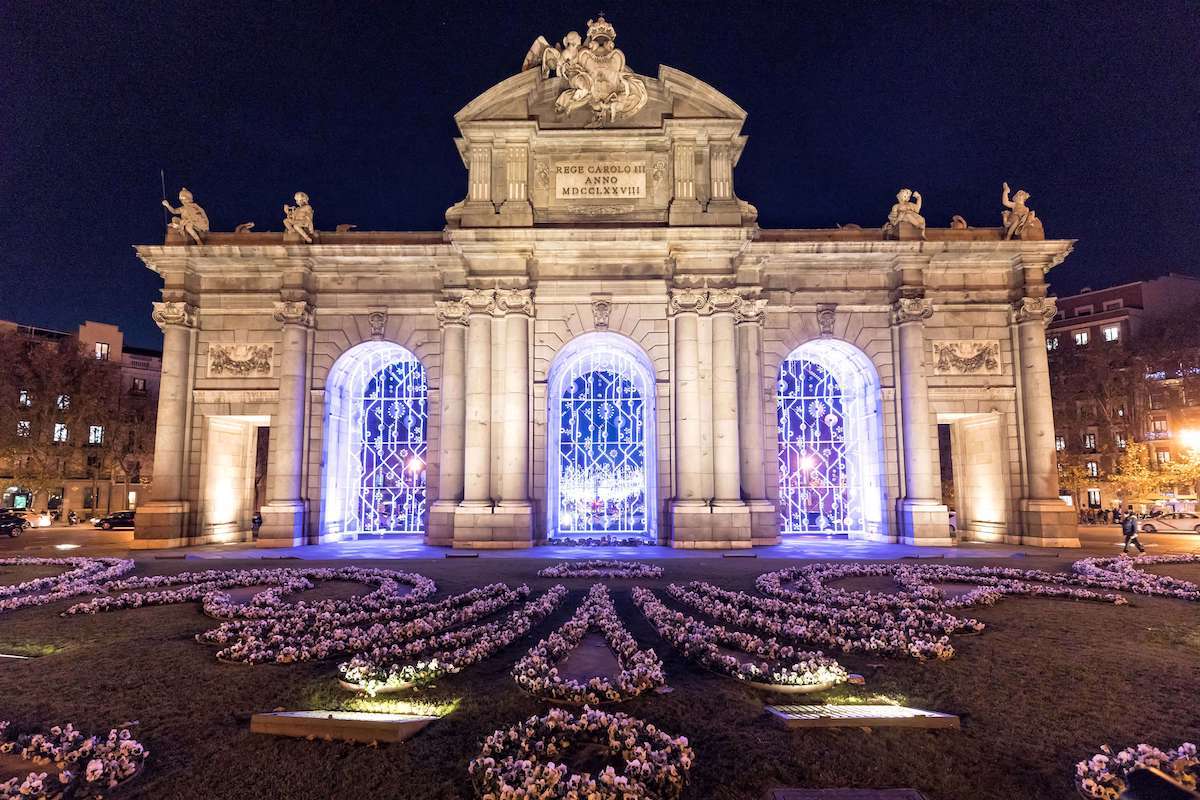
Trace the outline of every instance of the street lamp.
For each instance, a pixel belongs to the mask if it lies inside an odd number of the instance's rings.
[[[1200,451],[1200,430],[1196,429],[1185,429],[1178,432],[1178,438],[1180,444],[1186,449],[1192,451]]]

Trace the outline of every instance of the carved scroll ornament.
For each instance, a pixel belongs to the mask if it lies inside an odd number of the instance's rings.
[[[921,322],[930,318],[933,313],[932,302],[928,299],[923,297],[900,297],[894,306],[893,317],[895,325],[916,322]]]
[[[1055,297],[1024,297],[1014,305],[1014,318],[1017,323],[1036,321],[1040,320],[1043,325],[1048,325],[1054,318],[1057,312]]]
[[[193,327],[195,323],[195,308],[185,302],[170,301],[153,303],[152,320],[161,328],[172,325],[187,327]]]

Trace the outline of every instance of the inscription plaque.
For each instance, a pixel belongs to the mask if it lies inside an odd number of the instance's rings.
[[[600,200],[605,201],[642,199],[646,197],[646,165],[642,162],[623,158],[595,157],[558,161],[553,164],[554,196],[556,200]]]

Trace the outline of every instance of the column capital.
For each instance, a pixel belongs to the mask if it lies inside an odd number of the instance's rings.
[[[160,329],[164,330],[169,326],[179,326],[187,328],[194,327],[196,323],[195,316],[195,307],[185,302],[179,301],[153,302],[152,319]]]
[[[893,306],[893,324],[901,325],[909,323],[919,323],[930,318],[933,313],[932,302],[926,297],[905,297],[901,296]]]
[[[742,301],[742,297],[733,289],[720,288],[709,291],[709,310],[714,314],[735,314]]]
[[[452,300],[435,302],[435,313],[440,327],[444,328],[449,325],[467,325],[468,307],[460,300]]]
[[[466,306],[468,314],[491,314],[495,309],[495,301],[496,291],[492,289],[470,289],[465,292],[459,301]]]
[[[1044,327],[1053,320],[1057,312],[1056,301],[1054,297],[1023,297],[1013,305],[1013,320],[1017,323],[1040,321]]]
[[[686,313],[698,314],[706,307],[708,299],[708,290],[690,287],[680,287],[670,289],[669,304],[669,314],[676,315]]]
[[[748,324],[761,325],[765,317],[766,308],[768,301],[763,298],[741,298],[735,310],[735,318],[738,325]]]
[[[313,323],[314,308],[305,300],[293,300],[291,301],[279,301],[274,303],[273,318],[284,325],[295,325],[303,327],[311,327]]]
[[[499,289],[494,293],[498,311],[504,314],[519,314],[527,316],[532,316],[534,312],[532,289]]]

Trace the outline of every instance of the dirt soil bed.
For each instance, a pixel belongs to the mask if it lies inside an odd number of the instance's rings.
[[[756,575],[801,561],[716,559],[666,560],[663,579],[608,580],[618,612],[642,647],[653,647],[663,659],[673,693],[649,693],[617,708],[689,739],[697,755],[685,799],[759,800],[769,787],[916,787],[933,800],[1073,798],[1073,765],[1107,743],[1171,746],[1200,737],[1200,705],[1194,702],[1200,645],[1200,604],[1135,597],[1133,607],[1017,597],[965,612],[989,624],[983,636],[956,639],[957,656],[949,662],[923,664],[909,659],[836,655],[849,670],[866,675],[866,687],[839,687],[832,698],[885,699],[962,716],[960,731],[848,730],[788,732],[771,724],[758,691],[690,665],[659,638],[632,603],[629,588],[698,580],[752,592]],[[193,635],[214,625],[194,603],[60,619],[65,604],[0,615],[0,636],[7,645],[62,648],[31,660],[0,660],[0,715],[22,731],[72,721],[89,733],[136,721],[135,734],[153,753],[145,772],[118,794],[126,798],[410,798],[417,800],[472,798],[466,767],[485,735],[550,707],[518,689],[508,673],[516,659],[572,615],[593,580],[537,578],[536,571],[553,561],[489,558],[467,561],[362,561],[355,564],[419,572],[436,580],[440,596],[499,580],[541,589],[562,581],[572,592],[559,611],[501,654],[409,697],[450,707],[450,713],[407,743],[377,748],[250,735],[249,714],[270,709],[368,708],[335,687],[336,662],[257,667],[221,664]],[[157,574],[209,568],[262,567],[263,561],[180,562],[140,562],[136,574]],[[352,594],[348,586],[325,586],[329,593]],[[303,566],[346,566],[342,563],[303,562]],[[1160,570],[1192,579],[1179,567]],[[1007,558],[995,564],[1028,566]]]

